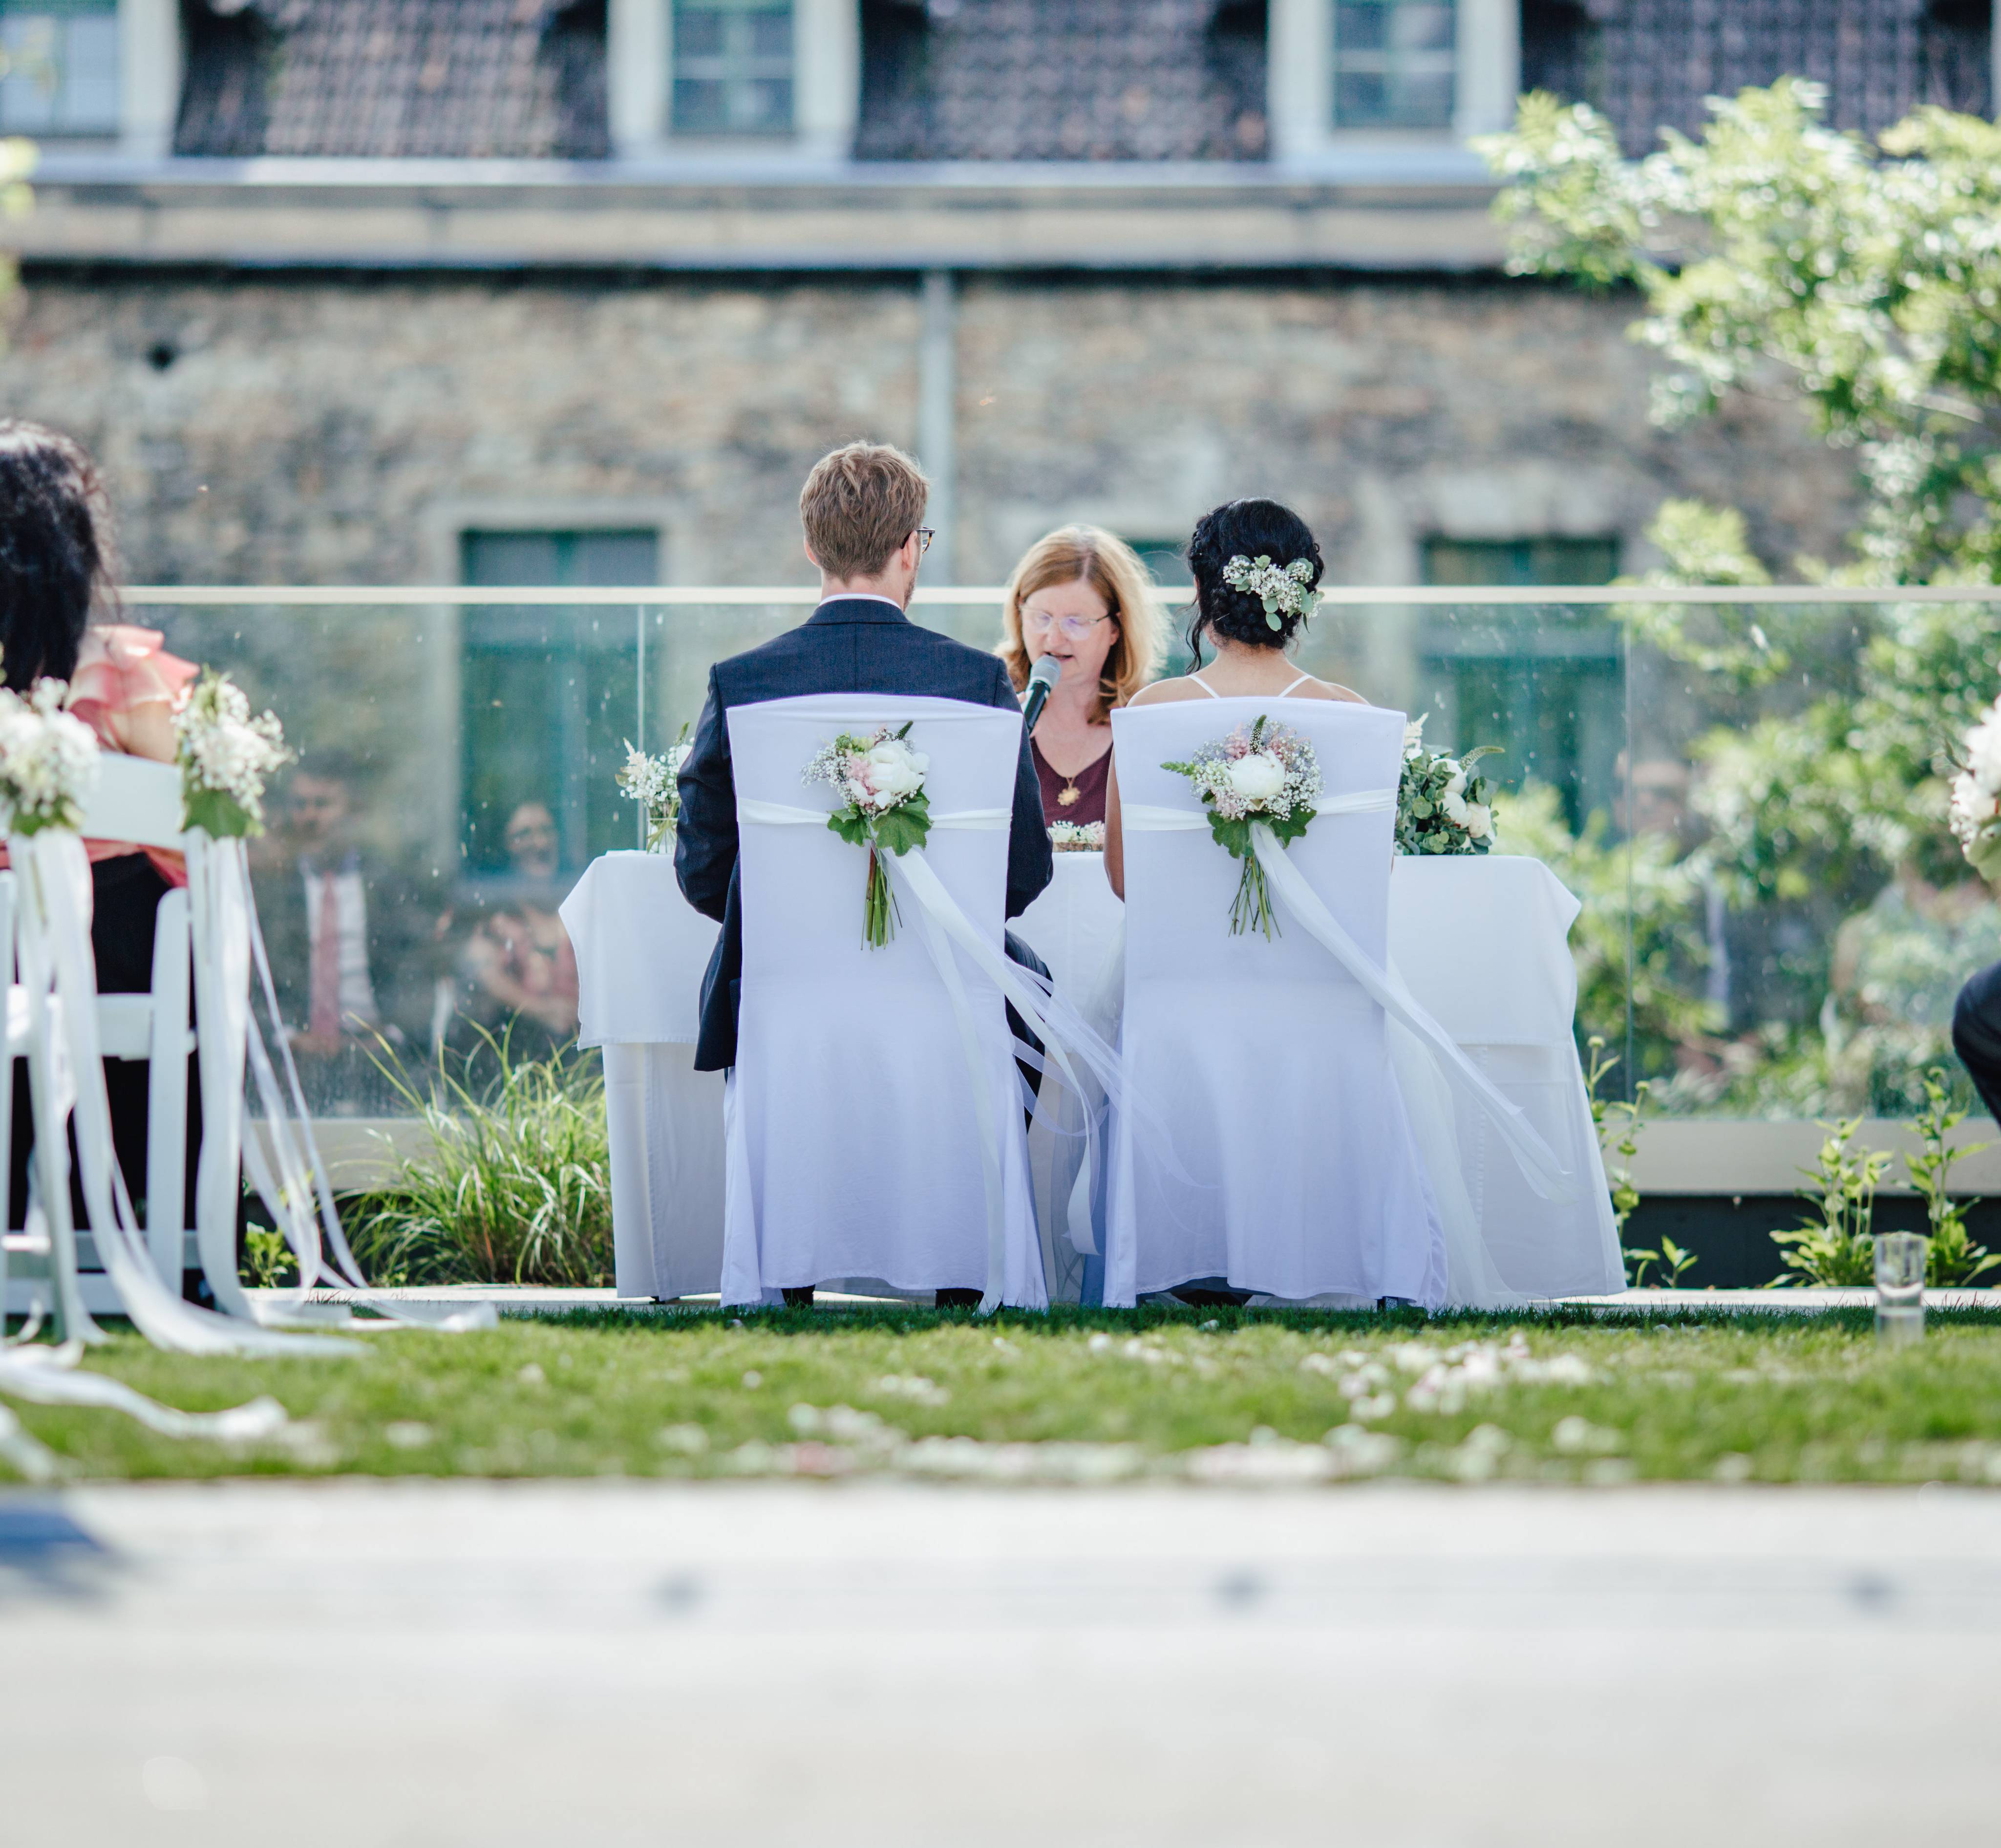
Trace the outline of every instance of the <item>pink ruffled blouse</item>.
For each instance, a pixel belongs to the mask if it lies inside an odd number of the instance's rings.
[[[130,722],[140,708],[156,705],[169,709],[200,671],[197,667],[164,651],[162,632],[130,625],[117,624],[90,628],[85,634],[67,701],[67,708],[92,727],[105,750],[156,757],[157,751],[137,749],[130,735]],[[170,885],[186,886],[186,876],[183,859],[179,854],[148,849],[148,856]],[[142,851],[133,844],[85,839],[88,858],[94,862]],[[0,867],[6,864],[5,846],[0,846]]]

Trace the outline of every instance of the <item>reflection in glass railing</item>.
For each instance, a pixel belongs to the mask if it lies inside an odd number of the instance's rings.
[[[1578,1028],[1618,1055],[1613,1090],[1648,1080],[1659,1108],[1735,1117],[1909,1113],[1934,1063],[1965,1093],[1949,1036],[1958,984],[2001,954],[2001,910],[1961,858],[1944,823],[1949,747],[2001,685],[2001,593],[1975,590],[1877,604],[1825,590],[1729,593],[1449,590],[1335,593],[1317,616],[1300,664],[1425,720],[1433,747],[1498,748],[1481,767],[1499,789],[1498,851],[1542,857],[1578,897]],[[254,846],[259,900],[284,1009],[315,1112],[373,1117],[409,1107],[380,1066],[385,1042],[419,1091],[437,1059],[479,1055],[489,1033],[529,1053],[564,1042],[576,1031],[576,970],[555,911],[591,857],[640,842],[639,815],[613,786],[627,742],[659,751],[699,712],[712,663],[781,632],[808,613],[810,592],[526,589],[497,584],[409,601],[376,593],[134,591],[133,617],[163,628],[175,653],[228,670],[283,718],[301,760],[273,793],[271,830]],[[997,591],[931,592],[913,614],[976,647],[999,639]]]

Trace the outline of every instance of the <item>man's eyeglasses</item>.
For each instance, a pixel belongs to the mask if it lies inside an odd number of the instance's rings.
[[[920,526],[913,530],[920,542],[920,559],[927,555],[937,535],[935,529]]]
[[[1071,641],[1084,639],[1098,623],[1112,619],[1110,614],[1088,618],[1072,615],[1054,617],[1032,608],[1021,611],[1021,621],[1025,631],[1042,632],[1054,628]]]

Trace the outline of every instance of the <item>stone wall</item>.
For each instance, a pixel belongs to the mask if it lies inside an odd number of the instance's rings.
[[[799,482],[818,453],[858,433],[911,444],[917,423],[917,294],[908,282],[250,278],[186,280],[30,273],[0,370],[0,405],[78,434],[106,466],[134,581],[410,584],[456,579],[456,532],[465,525],[652,525],[670,583],[806,583],[794,513]],[[1236,493],[1270,492],[1294,503],[1320,534],[1336,582],[1414,582],[1422,538],[1618,534],[1628,565],[1644,562],[1640,531],[1662,497],[1694,494],[1744,504],[1766,556],[1834,552],[1853,517],[1851,462],[1822,448],[1789,406],[1744,406],[1688,433],[1662,436],[1644,418],[1651,357],[1625,337],[1636,305],[1515,282],[1328,279],[1280,280],[968,279],[961,290],[959,344],[959,570],[966,582],[998,582],[1025,544],[1059,520],[1091,519],[1137,538],[1178,538],[1206,507]],[[339,735],[375,763],[381,830],[445,855],[458,830],[456,618],[447,612],[370,618],[247,612],[172,623],[193,645],[238,662],[304,734]],[[669,614],[650,657],[656,717],[692,714],[707,661],[792,619],[772,611]],[[1412,698],[1413,622],[1394,611],[1328,612],[1309,659],[1387,700]],[[981,636],[985,617],[951,625]]]

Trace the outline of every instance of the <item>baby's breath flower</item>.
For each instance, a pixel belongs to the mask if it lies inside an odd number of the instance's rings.
[[[227,677],[208,671],[189,690],[173,715],[186,825],[218,838],[255,834],[263,832],[263,798],[266,778],[294,757],[284,743],[280,722],[270,711],[252,718],[246,694]]]

